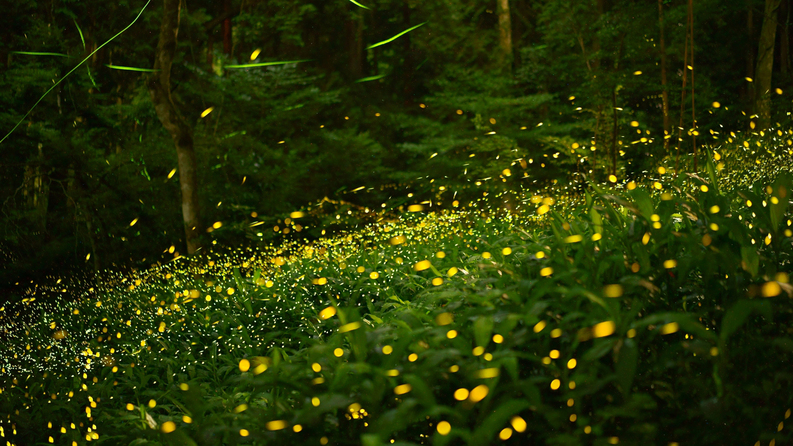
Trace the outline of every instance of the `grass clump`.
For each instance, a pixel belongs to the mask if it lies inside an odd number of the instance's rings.
[[[0,379],[0,431],[10,444],[321,444],[637,444],[751,444],[790,440],[791,375],[793,289],[789,284],[791,246],[790,175],[721,191],[711,165],[709,182],[695,176],[626,183],[620,187],[591,186],[575,202],[563,207],[547,196],[527,197],[525,208],[511,212],[470,207],[463,211],[407,212],[397,219],[268,255],[244,250],[192,260],[181,259],[87,291],[75,299],[37,300],[35,294],[3,310],[2,364]]]

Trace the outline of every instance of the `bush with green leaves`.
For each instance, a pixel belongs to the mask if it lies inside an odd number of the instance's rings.
[[[306,244],[288,244],[260,251],[242,249],[179,260],[129,276],[115,275],[76,298],[44,299],[69,288],[63,285],[29,295],[25,301],[2,309],[0,380],[0,431],[10,444],[307,444],[559,444],[761,444],[789,442],[793,437],[785,425],[793,400],[789,365],[793,355],[791,253],[790,174],[762,179],[746,187],[727,187],[716,182],[717,168],[709,162],[707,181],[694,174],[607,186],[592,184],[577,201],[564,202],[552,196],[528,196],[519,212],[468,205],[457,211],[423,212],[417,203],[398,217]]]

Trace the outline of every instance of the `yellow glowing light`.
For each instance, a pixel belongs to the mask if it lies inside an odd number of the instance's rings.
[[[409,393],[412,389],[412,386],[409,384],[401,384],[403,385],[396,386],[394,389],[394,393],[397,395],[401,395]]]
[[[489,392],[489,388],[484,384],[478,386],[471,390],[468,399],[472,402],[476,403],[482,400],[486,397]]]
[[[250,368],[250,361],[246,359],[242,359],[239,363],[239,369],[243,372],[245,372],[249,370]]]
[[[391,245],[398,245],[406,242],[406,237],[402,235],[399,236],[396,236],[391,238],[389,242],[390,242]]]
[[[267,422],[265,426],[267,430],[274,431],[283,429],[287,426],[287,422],[283,420],[274,420],[274,421]]]
[[[623,292],[623,287],[618,284],[612,284],[606,285],[603,289],[603,293],[605,297],[616,298],[622,296]]]
[[[761,293],[763,297],[773,297],[779,295],[781,292],[781,288],[778,282],[771,281],[763,284],[761,288]]]
[[[330,306],[320,311],[319,315],[320,319],[324,320],[328,319],[336,314],[337,311],[335,307],[331,306]]]
[[[175,422],[171,421],[165,421],[161,426],[161,431],[164,433],[169,433],[173,432],[176,428]]]
[[[614,333],[616,326],[613,321],[604,321],[593,326],[592,331],[593,337],[597,338],[602,337],[608,336]]]
[[[416,271],[422,271],[430,268],[431,264],[428,260],[422,260],[414,265],[413,269]]]
[[[671,334],[677,332],[679,329],[679,324],[676,322],[672,322],[666,324],[661,327],[660,331],[662,335]]]
[[[344,333],[348,332],[353,331],[361,327],[361,322],[357,321],[340,326],[338,332],[340,333]]]
[[[437,315],[435,319],[436,323],[440,326],[448,325],[452,323],[453,321],[453,315],[450,313],[444,312],[446,313],[441,313]]]
[[[459,401],[462,401],[468,398],[469,394],[468,390],[464,388],[458,388],[454,393],[454,398]]]
[[[439,422],[436,428],[439,434],[445,436],[449,434],[451,430],[451,424],[446,421],[442,421],[440,422]]]
[[[214,107],[210,107],[206,109],[201,113],[200,117],[203,118],[210,114],[213,111]]]

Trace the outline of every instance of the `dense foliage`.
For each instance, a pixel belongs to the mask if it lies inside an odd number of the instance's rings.
[[[793,404],[789,363],[793,352],[791,265],[790,174],[739,181],[718,180],[717,160],[709,157],[706,178],[658,173],[657,178],[600,186],[592,183],[578,198],[542,195],[519,197],[524,206],[514,211],[490,206],[485,199],[459,205],[460,211],[434,211],[411,200],[402,215],[380,210],[381,221],[308,244],[291,243],[264,250],[237,249],[203,258],[181,259],[133,274],[108,277],[76,298],[69,297],[80,284],[66,283],[33,292],[24,301],[4,308],[0,386],[0,433],[12,444],[280,444],[565,444],[783,444],[793,438],[786,423]],[[764,154],[756,160],[770,172],[781,160]],[[309,217],[311,211],[292,214],[296,222]],[[731,160],[740,150],[719,154]],[[438,195],[454,193],[442,186]]]
[[[693,151],[692,135],[702,140],[749,128],[754,106],[753,79],[759,34],[764,18],[763,1],[733,2],[698,0],[693,3],[697,125],[691,121],[691,80],[682,95],[685,58],[687,1],[666,0],[657,5],[630,0],[511,2],[511,33],[501,34],[502,9],[495,0],[410,1],[374,0],[367,2],[331,1],[199,1],[182,7],[171,87],[175,103],[194,135],[200,189],[201,229],[206,247],[221,233],[230,244],[268,242],[276,233],[243,227],[252,211],[266,218],[269,227],[280,226],[288,213],[323,197],[374,207],[391,197],[395,188],[426,177],[465,185],[494,178],[519,160],[529,161],[528,179],[509,188],[574,182],[583,175],[602,181],[607,175],[634,176],[663,164],[684,173],[676,157]],[[0,144],[0,194],[3,198],[0,225],[0,283],[25,285],[45,272],[60,272],[65,264],[93,270],[150,263],[171,246],[185,253],[177,163],[173,142],[158,120],[147,86],[152,69],[163,2],[17,1],[9,4],[0,20],[0,81],[2,137],[31,109],[18,128]],[[789,76],[788,0],[779,12],[773,96],[773,122],[786,122]],[[667,92],[673,136],[681,125],[683,141],[664,146],[663,92]],[[204,230],[218,220],[239,231],[208,234]],[[361,196],[344,194],[362,185],[383,192]],[[98,48],[130,24],[142,9],[142,17],[106,46]],[[249,63],[300,62],[234,69]],[[667,84],[662,84],[661,56],[666,56]],[[38,97],[61,81],[39,104]],[[389,43],[368,48],[410,30]],[[87,62],[64,78],[87,55]]]

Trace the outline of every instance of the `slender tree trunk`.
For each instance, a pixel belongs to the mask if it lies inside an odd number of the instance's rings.
[[[671,138],[670,129],[669,102],[669,98],[667,82],[667,59],[665,43],[663,8],[663,0],[658,0],[659,25],[660,37],[660,54],[661,74],[662,96],[663,123],[664,133],[664,153],[668,152],[669,142]]]
[[[780,43],[780,70],[783,75],[783,78],[787,78],[790,71],[790,43],[789,26],[788,26],[790,19],[790,0],[783,0],[779,15],[784,18],[784,23],[779,23]]]
[[[774,59],[774,51],[776,35],[778,11],[780,6],[781,0],[766,0],[762,27],[759,40],[757,58],[755,86],[755,112],[758,116],[757,124],[760,130],[764,130],[770,126],[771,116],[771,108],[770,93],[772,82],[772,75]]]
[[[414,104],[414,93],[413,76],[415,68],[413,53],[411,46],[411,35],[409,32],[399,40],[402,40],[404,61],[403,66],[403,84],[404,104],[409,107]],[[403,19],[405,27],[406,28],[410,27],[411,19],[411,14],[409,2],[405,2],[402,7]]]
[[[617,165],[617,153],[618,123],[617,106],[616,104],[617,90],[615,87],[612,91],[612,98],[613,120],[612,138],[611,157],[611,174],[616,175]]]
[[[148,87],[155,110],[160,121],[173,139],[177,153],[179,177],[182,200],[182,213],[186,236],[187,253],[192,254],[200,247],[199,236],[200,223],[196,158],[193,145],[192,131],[178,112],[171,96],[170,74],[177,46],[177,39],[180,17],[180,0],[164,0],[164,10],[154,64],[154,69],[158,71],[149,78]]]
[[[498,0],[498,6],[497,11],[499,26],[499,47],[498,62],[499,68],[508,69],[510,72],[512,68],[513,56],[512,31],[509,0]]]
[[[754,35],[754,9],[752,3],[753,0],[746,0],[747,8],[747,37],[746,70],[746,77],[750,79],[754,79],[755,67],[755,49],[754,44],[755,40]],[[747,88],[746,97],[748,98],[747,103],[751,104],[748,111],[751,116],[754,106],[754,83],[747,83]]]
[[[684,44],[684,55],[682,75],[681,97],[677,144],[676,150],[675,171],[676,176],[679,172],[679,167],[680,153],[683,140],[682,138],[682,134],[684,119],[686,90],[688,74],[689,73],[688,64],[689,54],[688,56],[690,34],[689,21],[687,20],[686,32]]]
[[[363,73],[363,59],[364,55],[363,40],[363,14],[355,10],[346,21],[348,55],[349,59],[348,63],[350,76],[354,79],[358,79],[362,77]]]
[[[227,17],[223,22],[223,32],[224,54],[230,56],[232,52],[232,41],[231,18]],[[231,13],[231,0],[224,0],[223,9],[223,14],[227,15]]]
[[[691,72],[691,99],[692,107],[691,111],[692,115],[692,138],[693,160],[693,169],[695,173],[698,171],[698,161],[696,141],[697,131],[695,112],[696,111],[695,104],[694,58],[694,27],[693,4],[693,0],[689,0],[688,9],[688,19],[690,31],[690,50]]]

